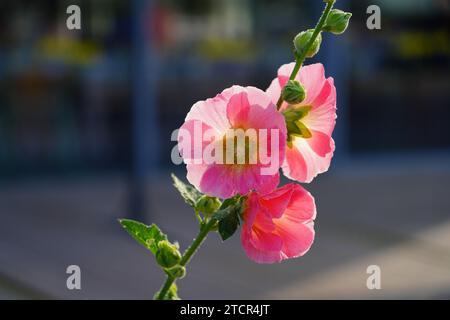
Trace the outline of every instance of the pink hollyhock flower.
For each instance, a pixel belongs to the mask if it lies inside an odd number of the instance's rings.
[[[311,194],[299,185],[294,183],[290,183],[270,193],[262,195],[256,192],[252,192],[248,195],[245,206],[243,218],[244,221],[241,234],[241,243],[248,257],[258,263],[270,263],[279,262],[285,259],[298,257],[303,255],[308,251],[312,244],[314,239],[314,221],[316,214],[316,209],[314,199]]]
[[[178,148],[187,166],[187,179],[199,190],[207,195],[227,198],[237,194],[246,194],[251,190],[271,191],[276,188],[279,182],[279,169],[284,160],[286,141],[286,126],[283,116],[279,113],[268,95],[263,91],[254,87],[246,87],[234,86],[225,90],[213,98],[195,103],[186,118],[178,134]],[[244,138],[244,146],[239,148],[235,137],[230,137],[226,134],[235,130],[240,130],[246,133],[252,131],[254,135],[249,134],[248,139]],[[232,164],[225,158],[229,149],[228,143],[236,147],[234,152],[231,156]],[[215,161],[205,161],[205,156],[210,153]],[[243,162],[234,161],[239,157]],[[252,143],[257,148],[251,148]]]
[[[336,112],[336,91],[332,77],[325,78],[323,65],[319,63],[301,67],[299,72],[295,80],[299,81],[306,90],[306,97],[304,101],[297,105],[289,105],[284,101],[279,111],[285,111],[291,108],[303,111],[303,115],[299,121],[298,125],[302,134],[289,134],[285,161],[282,167],[284,173],[288,178],[302,182],[311,182],[315,176],[328,170],[335,147],[334,141],[331,136],[335,126]],[[278,77],[274,79],[266,92],[271,96],[273,102],[276,103],[279,99],[281,90],[286,84],[295,64],[291,63],[280,67],[278,71]]]

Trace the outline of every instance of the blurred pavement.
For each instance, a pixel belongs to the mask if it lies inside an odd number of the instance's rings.
[[[188,276],[179,282],[179,294],[182,298],[235,299],[249,299],[272,298],[276,299],[347,298],[375,299],[382,298],[450,298],[450,160],[442,159],[433,164],[419,162],[414,164],[391,161],[389,168],[378,162],[357,164],[322,175],[306,188],[315,196],[318,208],[316,224],[316,240],[310,252],[301,258],[274,265],[258,265],[247,259],[241,248],[238,235],[222,244],[217,234],[211,234],[189,267]],[[123,177],[73,179],[6,184],[0,188],[0,298],[129,299],[150,299],[165,278],[156,266],[152,256],[138,245],[122,230],[115,219],[126,216],[127,188]],[[183,250],[196,233],[196,223],[193,214],[171,187],[169,174],[163,172],[149,182],[148,198],[151,212],[145,219],[146,223],[157,222],[173,241],[178,239]],[[66,267],[72,264],[80,265],[82,272],[82,289],[71,291],[66,288]],[[381,290],[368,290],[366,286],[366,267],[377,264],[381,269]]]

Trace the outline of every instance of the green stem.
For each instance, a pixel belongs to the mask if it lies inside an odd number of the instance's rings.
[[[199,233],[192,243],[182,256],[180,263],[181,266],[186,266],[189,262],[192,257],[203,242],[206,238],[207,235],[215,225],[216,221],[215,219],[210,219],[207,224],[202,226]],[[176,280],[176,278],[168,276],[156,298],[158,300],[163,300],[171,286]]]
[[[294,80],[301,67],[304,62],[307,53],[321,31],[332,8],[336,0],[332,0],[327,2],[326,6],[318,22],[315,27],[314,31],[311,37],[305,47],[301,52],[300,55],[296,56],[296,60],[294,68],[288,80]],[[277,110],[279,110],[282,104],[283,100],[281,94],[277,102]]]
[[[195,210],[195,215],[200,226],[202,226],[203,222],[203,220],[201,216],[200,215],[199,211],[197,210]]]
[[[166,280],[163,285],[156,298],[156,300],[163,300],[170,288],[173,283],[174,283],[175,279],[175,278],[168,276],[167,276]]]

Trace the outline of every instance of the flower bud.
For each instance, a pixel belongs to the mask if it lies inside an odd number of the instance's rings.
[[[171,268],[164,269],[164,270],[168,276],[175,278],[183,278],[186,274],[186,270],[184,266],[178,265],[176,265]]]
[[[322,30],[325,31],[331,32],[335,34],[341,34],[347,29],[349,22],[350,18],[352,15],[351,13],[342,11],[337,9],[333,9],[328,16],[324,26]]]
[[[221,201],[218,198],[205,195],[202,195],[196,204],[196,210],[203,213],[203,214],[208,215],[213,213],[217,211],[221,205]]]
[[[176,265],[180,262],[181,258],[181,255],[179,251],[177,246],[173,244],[166,240],[163,240],[158,243],[158,250],[156,253],[156,260],[159,265],[164,268],[170,268]]]
[[[299,55],[304,51],[306,46],[311,38],[314,32],[313,28],[308,30],[300,32],[294,39],[294,43],[295,49],[296,54]],[[314,56],[319,51],[322,40],[322,37],[320,32],[306,53],[306,57],[310,58]]]
[[[305,89],[298,81],[294,80],[289,80],[282,90],[282,99],[288,103],[291,104],[297,104],[302,102],[306,97],[306,93]]]

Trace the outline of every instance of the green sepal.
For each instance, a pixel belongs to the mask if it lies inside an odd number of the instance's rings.
[[[287,129],[288,133],[288,142],[291,142],[293,139],[293,137],[301,137],[306,139],[312,137],[312,133],[304,124],[301,120],[310,112],[312,106],[301,106],[299,107],[291,106],[283,112],[285,119]]]
[[[165,268],[164,271],[169,277],[176,278],[183,278],[186,274],[186,270],[184,266],[178,265],[176,265],[170,268]]]
[[[283,110],[283,117],[284,115],[286,121],[295,121],[299,120],[303,118],[311,111],[312,107],[308,105],[298,107],[292,106],[288,107],[284,112]]]
[[[211,218],[218,221],[218,231],[223,241],[224,241],[231,237],[235,233],[239,226],[242,218],[244,203],[245,198],[238,195],[234,197],[224,200],[221,207]]]
[[[307,139],[312,137],[312,133],[311,132],[301,121],[296,121],[295,124],[299,130],[300,132],[299,136],[303,138]]]

